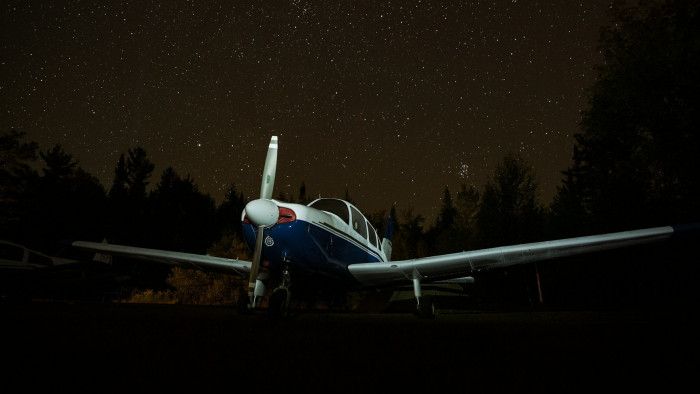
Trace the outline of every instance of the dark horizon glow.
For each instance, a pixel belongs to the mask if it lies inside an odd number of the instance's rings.
[[[2,5],[1,126],[23,131],[45,151],[58,142],[109,190],[118,158],[130,148],[143,147],[156,167],[150,186],[156,185],[164,168],[171,165],[181,176],[191,175],[201,190],[221,202],[228,186],[233,182],[248,198],[257,196],[269,138],[278,134],[280,147],[275,194],[282,190],[295,198],[303,180],[309,197],[343,197],[347,189],[357,206],[366,212],[408,207],[430,219],[436,215],[446,184],[454,194],[463,183],[482,188],[507,152],[517,152],[533,163],[540,184],[541,202],[548,205],[571,161],[574,134],[587,103],[585,91],[595,80],[594,67],[602,58],[596,49],[599,29],[609,21],[610,1],[575,2],[563,1],[528,2],[514,0],[450,5],[428,1],[332,4],[296,0],[284,4],[231,5],[227,2],[138,2],[127,5],[104,1],[55,3],[22,2]]]

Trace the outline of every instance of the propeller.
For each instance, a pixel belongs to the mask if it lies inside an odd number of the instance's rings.
[[[260,199],[266,199],[268,200],[272,198],[273,189],[274,185],[277,161],[278,144],[278,140],[277,136],[272,136],[269,146],[263,172],[263,177],[261,186]]]
[[[246,214],[251,223],[257,226],[257,233],[254,253],[250,271],[248,295],[249,299],[249,307],[254,309],[256,302],[255,297],[264,295],[255,293],[262,251],[264,229],[272,227],[277,222],[279,215],[279,210],[276,204],[271,200],[274,186],[277,159],[278,145],[278,140],[277,136],[272,136],[269,146],[264,167],[260,194],[260,198],[249,202],[246,206]]]

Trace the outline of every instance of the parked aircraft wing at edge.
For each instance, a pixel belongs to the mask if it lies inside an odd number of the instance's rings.
[[[247,261],[210,256],[152,249],[92,242],[82,241],[72,242],[72,246],[85,250],[94,252],[126,257],[178,266],[185,268],[192,268],[207,271],[211,271],[246,276],[250,272],[251,266],[251,262]]]
[[[349,272],[363,285],[373,286],[403,282],[417,279],[424,283],[433,282],[471,275],[479,270],[505,267],[606,250],[666,240],[677,231],[695,229],[696,225],[675,227],[669,226],[588,236],[507,246],[399,261],[392,261],[380,263],[364,263],[348,265]]]

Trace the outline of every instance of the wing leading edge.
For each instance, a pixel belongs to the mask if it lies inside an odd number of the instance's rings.
[[[76,241],[71,244],[77,248],[93,252],[133,258],[142,260],[168,264],[188,268],[193,268],[208,271],[212,271],[245,276],[250,272],[251,262],[241,260],[177,252],[135,247],[83,241]]]
[[[491,248],[408,260],[379,263],[364,263],[348,265],[348,270],[362,285],[373,286],[386,285],[418,279],[424,282],[438,281],[467,276],[483,269],[497,268],[601,251],[665,240],[674,234],[674,227],[668,226],[637,230],[532,243]]]

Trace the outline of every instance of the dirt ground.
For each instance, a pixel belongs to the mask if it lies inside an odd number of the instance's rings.
[[[472,311],[456,314],[439,314],[435,319],[421,320],[410,314],[302,313],[286,321],[272,322],[264,312],[242,317],[230,308],[186,306],[48,302],[0,305],[4,392],[26,392],[42,389],[105,392],[224,391],[256,390],[264,393],[284,389],[331,392],[439,391],[447,388],[452,392],[512,392],[516,391],[573,392],[596,390],[631,390],[656,388],[674,392],[688,384],[693,388],[697,366],[697,328],[689,311],[630,310],[620,311],[537,311],[497,312]]]

